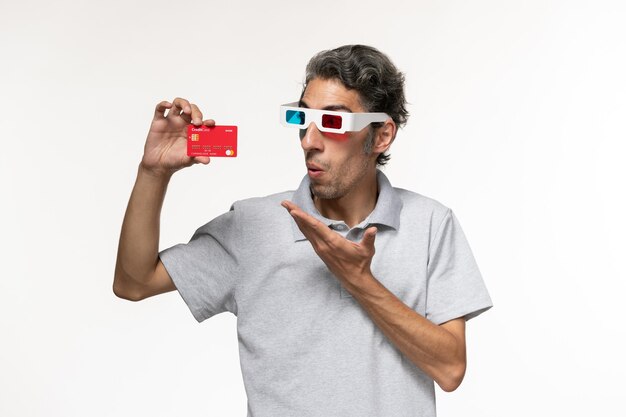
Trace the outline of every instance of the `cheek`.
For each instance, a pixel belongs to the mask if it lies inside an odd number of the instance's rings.
[[[348,140],[349,139],[349,135],[348,133],[344,133],[340,134],[341,133],[336,133],[322,132],[322,133],[325,137],[334,141],[340,142],[344,142]]]

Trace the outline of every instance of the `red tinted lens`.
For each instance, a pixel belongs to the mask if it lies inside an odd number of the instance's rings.
[[[338,115],[333,115],[326,114],[322,115],[322,126],[325,128],[337,129],[341,129],[342,125],[342,117]]]

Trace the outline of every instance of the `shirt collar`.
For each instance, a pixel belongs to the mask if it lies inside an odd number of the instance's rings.
[[[377,169],[377,180],[379,193],[375,208],[367,218],[364,228],[368,227],[369,225],[386,226],[396,230],[399,228],[400,218],[400,214],[402,207],[402,202],[396,191],[391,185],[388,179],[381,171]],[[298,188],[293,194],[292,201],[304,211],[328,226],[339,221],[323,217],[318,211],[313,202],[310,189],[310,181],[308,175],[305,175]],[[302,240],[307,240],[292,217],[292,227],[295,241]]]

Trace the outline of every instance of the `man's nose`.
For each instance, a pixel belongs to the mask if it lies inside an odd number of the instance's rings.
[[[321,133],[318,129],[316,125],[312,122],[305,131],[304,136],[301,136],[301,144],[302,148],[306,151],[315,150],[323,150],[323,138]]]

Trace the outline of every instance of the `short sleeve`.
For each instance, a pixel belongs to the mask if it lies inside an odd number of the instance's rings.
[[[426,299],[426,318],[438,325],[459,317],[463,317],[467,320],[477,316],[492,307],[492,302],[466,238],[457,219],[452,210],[448,209],[434,237],[430,247],[428,261],[428,283]]]
[[[229,311],[236,315],[235,289],[238,275],[240,244],[240,233],[235,211],[232,206],[230,211],[223,214],[197,229],[188,243],[176,245],[158,252],[160,259],[181,296],[198,322],[205,320],[219,313]]]

